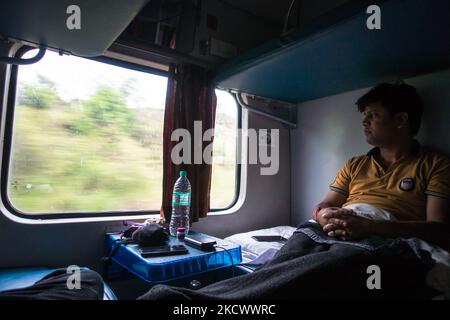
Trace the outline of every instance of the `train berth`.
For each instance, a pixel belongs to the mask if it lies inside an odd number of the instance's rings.
[[[242,248],[242,255],[243,259],[241,265],[242,269],[251,272],[271,261],[285,243],[284,241],[258,241],[253,238],[255,236],[280,236],[288,240],[294,234],[297,228],[290,226],[278,226],[276,227],[254,230],[248,232],[233,234],[224,240],[240,245]],[[432,269],[428,273],[426,279],[427,284],[438,292],[441,293],[432,298],[435,300],[446,300],[450,298],[450,254],[441,248],[429,244],[419,239],[410,239],[421,250],[428,252],[436,263]]]

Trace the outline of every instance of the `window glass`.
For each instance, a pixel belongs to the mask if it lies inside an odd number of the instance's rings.
[[[140,210],[159,210],[161,205],[162,167],[162,135],[167,78],[160,76],[86,59],[70,56],[63,56],[47,51],[45,57],[36,64],[19,67],[8,182],[8,199],[15,209],[28,214],[46,213],[135,211]],[[36,54],[30,51],[25,57]]]
[[[235,101],[231,94],[221,90],[216,90],[217,99],[216,120],[214,133],[213,156],[212,182],[211,187],[210,207],[213,209],[221,209],[226,208],[232,205],[235,199],[237,187],[237,167],[236,162],[237,140],[238,118],[238,109]]]

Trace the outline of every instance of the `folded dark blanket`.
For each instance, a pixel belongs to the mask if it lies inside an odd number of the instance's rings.
[[[343,241],[330,242],[325,235],[320,233],[320,226],[305,224],[299,228],[269,263],[252,273],[221,281],[197,290],[159,285],[155,286],[139,299],[214,299],[234,300],[249,299],[428,299],[437,293],[426,285],[426,274],[434,264],[428,252],[411,247],[410,243],[401,239],[373,239],[361,242],[363,246]],[[371,275],[367,270],[372,264],[379,267],[381,278],[381,289],[369,289],[367,282]],[[318,237],[310,237],[313,233]]]

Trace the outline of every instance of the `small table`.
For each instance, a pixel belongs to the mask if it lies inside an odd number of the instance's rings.
[[[162,283],[185,277],[194,275],[217,269],[229,267],[241,263],[242,261],[241,247],[225,240],[213,237],[217,241],[217,246],[214,251],[205,252],[185,244],[189,251],[187,254],[157,257],[149,257],[145,258],[140,255],[137,244],[120,244],[119,240],[121,236],[114,234],[108,234],[106,238],[106,248],[109,252],[113,246],[119,246],[114,254],[111,258],[113,262],[150,284]],[[169,237],[169,245],[184,244],[184,242],[179,240],[174,237]],[[201,234],[191,231],[188,235],[197,234]]]

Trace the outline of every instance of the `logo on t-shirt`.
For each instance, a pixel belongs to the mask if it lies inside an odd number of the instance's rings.
[[[408,191],[408,192],[413,190],[415,186],[415,182],[414,178],[409,177],[401,180],[399,186],[402,191]]]

